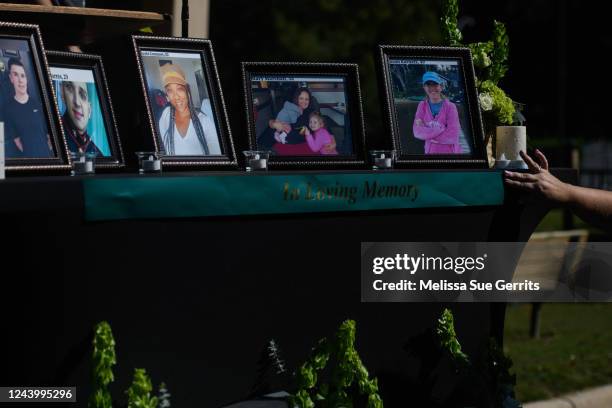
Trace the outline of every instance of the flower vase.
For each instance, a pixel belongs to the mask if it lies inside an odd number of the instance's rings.
[[[512,169],[526,169],[527,166],[520,155],[521,151],[525,152],[527,146],[526,141],[527,137],[526,126],[497,126],[496,131],[496,136],[495,157],[497,162],[496,165],[502,165],[507,166]]]

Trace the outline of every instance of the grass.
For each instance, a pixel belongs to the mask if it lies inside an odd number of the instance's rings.
[[[531,304],[509,305],[506,316],[504,350],[514,361],[513,372],[517,373],[517,384],[516,391],[518,399],[525,402],[550,398],[595,386],[612,383],[612,304],[556,304],[543,304],[541,314],[541,339],[533,339],[529,338],[529,321]]]
[[[554,209],[547,213],[547,214],[538,225],[536,229],[536,232],[563,230],[563,210],[559,209]],[[599,233],[602,231],[595,228],[586,223],[576,216],[572,215],[574,227],[576,229],[588,229],[590,232]]]

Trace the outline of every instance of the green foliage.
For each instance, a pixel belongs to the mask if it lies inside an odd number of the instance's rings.
[[[296,376],[298,391],[290,397],[290,407],[308,408],[321,407],[326,408],[353,407],[353,402],[349,391],[351,386],[356,385],[360,393],[368,397],[367,408],[383,408],[383,403],[378,393],[378,384],[376,379],[370,379],[368,372],[355,349],[355,339],[356,325],[353,320],[346,320],[340,327],[333,342],[323,339],[318,342],[307,361],[299,367]],[[321,384],[317,387],[320,373],[327,365],[331,358],[333,362],[330,369],[330,380],[328,384]]]
[[[438,338],[441,349],[448,351],[455,363],[459,366],[464,366],[470,364],[468,356],[462,352],[461,346],[457,338],[454,326],[454,318],[452,312],[448,309],[444,309],[444,310],[436,325],[436,334]]]
[[[509,40],[505,25],[497,21],[493,21],[492,39],[486,42],[471,43],[466,45],[471,51],[476,75],[479,94],[485,93],[493,98],[493,109],[482,109],[485,127],[491,130],[498,124],[512,124],[515,107],[512,101],[498,85],[500,81],[505,75],[508,69],[507,62],[509,54]],[[441,20],[441,29],[446,44],[450,46],[464,46],[461,42],[462,36],[457,26],[458,8],[458,0],[444,0]]]
[[[460,46],[462,42],[463,36],[457,25],[458,15],[458,7],[457,0],[443,0],[442,15],[440,19],[442,28],[442,34],[444,43],[453,46]]]
[[[490,55],[493,49],[493,42],[479,42],[477,43],[472,43],[467,45],[471,51],[474,65],[476,72],[482,72],[493,64]],[[483,77],[479,76],[481,78]]]
[[[491,81],[483,81],[480,85],[480,94],[490,96],[492,100],[492,106],[491,110],[482,112],[485,122],[490,121],[488,122],[495,121],[496,123],[507,124],[512,124],[514,119],[515,108],[512,100],[506,95],[504,91]]]
[[[171,395],[168,391],[166,384],[162,382],[159,387],[158,396],[158,408],[170,408],[171,406],[171,400],[170,402]]]
[[[485,357],[485,366],[483,372],[488,389],[492,395],[492,399],[496,407],[511,408],[520,408],[521,404],[515,399],[514,390],[516,383],[516,375],[509,373],[513,364],[512,360],[507,356],[504,353],[497,343],[494,338],[490,338],[488,348]]]
[[[504,24],[494,20],[494,25],[492,43],[492,48],[490,52],[491,60],[491,64],[488,70],[488,74],[485,78],[497,85],[499,82],[505,75],[508,69],[507,64],[509,53],[509,38]]]
[[[499,346],[494,338],[490,338],[487,353],[488,371],[492,379],[494,379],[495,383],[502,384],[516,385],[516,375],[510,373],[513,363],[512,359],[505,355],[503,351]]]
[[[128,408],[157,408],[157,397],[151,396],[152,386],[151,381],[147,374],[145,369],[135,368],[133,381],[129,388],[126,392],[128,396]]]
[[[108,387],[114,379],[112,368],[116,363],[115,347],[115,343],[110,325],[105,320],[96,325],[93,343],[92,367],[93,391],[90,396],[89,403],[89,408],[108,408],[112,407],[112,399]]]

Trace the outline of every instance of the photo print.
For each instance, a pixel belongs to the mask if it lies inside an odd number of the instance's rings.
[[[469,48],[453,47],[422,47],[381,45],[379,49],[380,66],[385,110],[391,143],[397,154],[397,162],[401,167],[476,168],[487,168],[486,154],[482,124],[478,102],[472,58]]]
[[[200,53],[142,50],[141,55],[147,84],[149,101],[155,119],[156,129],[159,133],[159,138],[165,154],[172,156],[208,156],[221,154],[221,146],[210,100],[209,93],[204,76]]]
[[[274,167],[352,167],[364,164],[365,137],[358,72],[358,67],[353,64],[306,63],[243,62],[243,74],[250,149],[270,152],[270,164]]]
[[[144,98],[145,113],[152,138],[153,149],[162,156],[164,167],[169,169],[200,168],[222,168],[235,169],[238,165],[222,91],[211,42],[204,39],[164,37],[133,35],[132,40]]]

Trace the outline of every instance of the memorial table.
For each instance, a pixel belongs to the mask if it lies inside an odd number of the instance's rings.
[[[254,381],[259,354],[267,341],[274,337],[291,368],[302,362],[318,339],[332,334],[344,318],[357,320],[357,348],[366,366],[379,380],[387,406],[394,407],[393,395],[418,368],[418,362],[403,350],[408,340],[433,325],[445,306],[454,311],[457,332],[465,351],[475,359],[485,347],[490,335],[503,339],[504,304],[360,303],[360,243],[380,241],[525,241],[549,209],[540,203],[524,203],[518,194],[504,191],[500,172],[490,171],[449,172],[396,170],[389,172],[270,172],[259,176],[242,173],[167,173],[161,176],[99,175],[92,177],[29,177],[8,179],[0,183],[0,216],[6,237],[0,253],[4,262],[2,308],[4,326],[0,383],[19,385],[77,385],[78,401],[84,404],[90,389],[91,330],[98,321],[109,320],[117,342],[116,395],[127,389],[134,367],[145,367],[155,383],[167,382],[175,406],[220,406],[246,397]],[[357,186],[364,195],[364,182],[415,186],[419,194],[380,199],[361,198],[350,205],[343,199],[306,200],[306,186]],[[285,200],[285,183],[301,191],[300,200]],[[576,180],[575,170],[552,171],[566,181]]]

